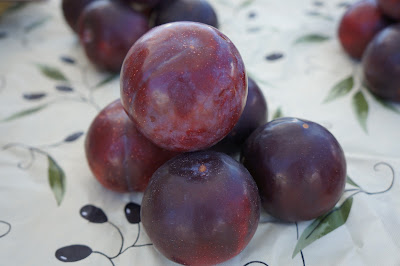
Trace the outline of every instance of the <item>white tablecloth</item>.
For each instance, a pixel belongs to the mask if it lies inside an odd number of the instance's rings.
[[[63,247],[79,244],[87,257],[68,265],[175,265],[162,257],[151,245],[140,223],[130,223],[125,216],[125,206],[130,202],[140,204],[142,194],[136,193],[122,195],[104,189],[94,178],[87,165],[83,145],[86,131],[99,110],[119,96],[119,79],[115,78],[98,85],[109,78],[109,74],[98,72],[87,60],[76,38],[63,20],[59,1],[53,0],[24,6],[0,17],[0,134],[0,183],[0,265],[65,265],[60,256]],[[342,0],[282,0],[211,0],[218,14],[222,31],[236,44],[244,59],[249,75],[257,81],[267,99],[270,119],[280,110],[282,115],[304,118],[324,125],[335,135],[345,151],[349,177],[367,192],[388,191],[378,194],[362,192],[355,194],[346,223],[303,248],[303,252],[292,258],[298,239],[312,221],[298,223],[298,237],[295,224],[274,222],[264,212],[254,238],[242,253],[223,265],[400,265],[400,114],[385,107],[369,94],[362,85],[361,66],[348,58],[341,48],[336,36],[338,22],[346,7]],[[80,210],[85,205],[92,205],[101,209],[107,217],[106,223],[92,223],[83,217]],[[328,102],[324,101],[334,86],[346,78],[341,90],[347,93]],[[343,200],[357,191],[355,186],[347,184]],[[123,250],[136,242],[135,246],[120,254],[122,234],[124,241]],[[317,231],[323,226],[328,227],[326,218]],[[354,77],[352,87],[349,77]]]

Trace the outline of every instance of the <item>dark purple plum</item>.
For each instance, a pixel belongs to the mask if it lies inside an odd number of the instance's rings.
[[[88,131],[85,142],[85,150],[88,163],[92,172],[96,178],[104,187],[117,192],[121,192],[144,191],[148,183],[150,178],[157,168],[177,154],[173,152],[167,151],[156,146],[139,133],[125,112],[119,100],[116,100],[101,111],[93,121]]]
[[[166,0],[119,0],[129,4],[137,4],[142,5],[148,7],[154,7],[161,2]]]
[[[248,94],[245,107],[243,112],[238,122],[232,130],[226,137],[211,148],[212,150],[216,151],[223,152],[230,155],[234,155],[240,152],[242,146],[245,141],[255,129],[267,122],[268,112],[267,108],[267,104],[262,92],[256,83],[250,78],[248,78]]]
[[[400,24],[396,24],[389,27],[380,32],[373,40],[368,47],[362,61],[365,80],[368,88],[375,95],[385,100],[400,102]]]
[[[216,29],[204,24],[192,22],[175,22],[153,28],[134,44],[127,55],[121,73],[121,97],[122,103],[127,113],[134,122],[140,132],[157,145],[166,149],[178,151],[191,151],[205,149],[215,144],[227,135],[238,121],[246,103],[247,91],[247,78],[243,61],[236,47],[226,36]]]
[[[72,30],[76,33],[78,32],[78,20],[81,14],[85,7],[96,0],[62,0],[62,11],[65,19]]]
[[[152,177],[143,197],[141,213],[141,217],[144,228],[155,247],[166,257],[175,262],[186,265],[212,265],[226,261],[238,254],[245,248],[253,236],[257,228],[260,215],[260,201],[256,184],[247,170],[240,164],[225,154],[212,151],[202,151],[191,153],[186,153],[173,158],[158,169]]]
[[[124,59],[128,51],[135,42],[138,39],[149,30],[148,19],[142,14],[117,1],[114,2],[106,0],[99,0],[87,6],[82,13],[79,20],[79,34],[80,40],[90,61],[95,65],[101,69],[114,72],[119,72]]]
[[[400,0],[377,0],[378,5],[380,9],[384,12],[384,14],[396,20],[396,21],[400,21]]]
[[[344,50],[352,57],[360,60],[366,48],[369,43],[377,33],[390,24],[390,21],[385,17],[376,4],[375,0],[364,0],[357,2],[350,7],[343,16],[340,22],[338,32],[339,40]]]
[[[332,209],[338,201],[343,193],[346,180],[346,163],[343,151],[339,143],[331,133],[319,124],[305,120],[287,117],[274,120],[260,127],[252,133],[244,145],[241,161],[255,179],[259,189],[262,205],[267,212],[273,216],[282,220],[291,222],[312,219],[316,218]]]
[[[160,7],[157,11],[155,21],[155,25],[160,25],[172,22],[181,21],[188,21],[199,22],[210,25],[217,28],[218,26],[218,21],[217,16],[215,11],[208,1],[204,0],[175,0],[173,1],[168,1],[165,3],[161,3]]]

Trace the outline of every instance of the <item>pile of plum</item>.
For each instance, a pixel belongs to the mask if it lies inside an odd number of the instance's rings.
[[[385,100],[397,102],[400,102],[400,0],[362,0],[352,5],[343,16],[339,26],[338,35],[341,43],[344,49],[353,59],[362,60],[363,73],[367,87],[373,94]]]
[[[119,72],[126,54],[132,45],[145,33],[152,27],[171,22],[178,21],[192,21],[204,23],[216,27],[218,26],[217,16],[211,5],[205,0],[62,0],[62,9],[65,20],[73,31],[78,34],[81,43],[89,60],[100,69],[112,72]]]
[[[85,142],[85,151],[89,165],[96,179],[107,188],[120,192],[144,191],[141,210],[141,221],[155,248],[168,259],[184,265],[211,265],[223,262],[239,254],[251,240],[258,226],[261,206],[271,215],[283,221],[296,221],[313,219],[331,210],[343,194],[346,174],[346,162],[342,148],[332,134],[322,126],[307,120],[286,117],[267,122],[267,104],[257,84],[247,77],[244,63],[237,49],[227,36],[214,27],[202,23],[185,21],[168,23],[151,29],[136,41],[127,54],[122,65],[120,80],[121,99],[116,100],[101,111],[90,126]],[[239,153],[241,163],[231,157]]]

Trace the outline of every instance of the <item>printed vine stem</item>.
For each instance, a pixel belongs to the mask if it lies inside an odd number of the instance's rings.
[[[30,149],[29,148],[29,152],[30,156],[27,161],[20,161],[17,165],[18,168],[24,170],[25,170],[29,169],[32,165],[35,159],[35,155],[34,150]]]
[[[108,259],[113,266],[115,266],[114,262],[113,262],[112,258],[103,253],[99,251],[93,251],[92,254],[99,254],[103,256]]]
[[[153,245],[152,243],[137,245],[135,244],[138,242],[140,234],[140,223],[136,224],[138,225],[138,231],[137,236],[133,244],[130,246],[124,249],[120,254],[122,254],[129,249],[135,247],[151,246]]]
[[[10,34],[9,36],[18,41],[19,41],[24,48],[31,48],[28,46],[29,42],[28,39],[27,41],[23,30],[23,27],[21,23],[15,23],[14,25],[16,29],[14,32],[14,34]]]
[[[130,248],[134,247],[138,241],[140,233],[140,225],[138,222],[138,231],[137,236],[133,244],[130,246],[124,249],[121,254],[128,250]]]
[[[82,82],[88,90],[89,91],[87,99],[87,102],[91,104],[96,107],[96,108],[99,112],[101,109],[101,107],[95,102],[93,94],[96,87],[96,85],[90,85],[87,75],[88,73],[88,65],[80,65],[79,67],[81,71],[80,72],[82,73],[81,78]]]
[[[37,153],[47,157],[48,163],[48,183],[53,194],[59,207],[64,197],[66,188],[65,186],[66,178],[65,174],[63,170],[49,153],[39,148],[27,145],[20,143],[11,143],[3,146],[3,150],[5,150],[14,147],[19,147],[25,149],[29,151],[30,158],[29,158],[28,162],[20,161],[17,165],[19,169],[25,170],[31,167],[34,161],[35,157],[35,153]]]
[[[138,231],[137,236],[133,244],[123,250],[124,242],[124,237],[121,231],[118,226],[109,221],[107,222],[114,227],[118,232],[121,238],[121,244],[119,252],[114,256],[112,257],[102,254],[112,261],[112,260],[116,258],[125,252],[129,249],[135,247],[137,247],[150,246],[154,244],[148,244],[136,245],[137,241],[138,242],[140,234],[140,225],[138,222]]]
[[[49,103],[53,103],[59,101],[72,101],[89,104],[90,105],[96,109],[98,111],[102,110],[101,109],[101,107],[95,102],[91,100],[83,94],[77,91],[74,92],[77,94],[77,97],[75,97],[61,96]]]
[[[267,266],[269,265],[264,262],[260,261],[252,261],[250,262],[249,262],[243,265],[243,266],[247,266],[253,264],[257,264],[255,263],[260,264]]]
[[[30,168],[35,159],[35,152],[39,153],[46,156],[51,156],[46,152],[42,149],[52,148],[57,147],[68,142],[74,141],[76,140],[84,134],[84,132],[76,132],[68,136],[62,140],[54,143],[48,144],[40,145],[36,147],[31,146],[20,143],[10,143],[3,146],[3,150],[6,150],[13,147],[20,147],[28,150],[30,155],[30,157],[26,163],[26,165],[24,165],[24,161],[18,163],[18,168],[23,169],[25,170]]]
[[[380,162],[374,165],[374,170],[377,171],[378,171],[378,166],[383,165],[387,166],[391,171],[392,173],[392,178],[390,186],[386,189],[382,191],[376,192],[368,192],[363,190],[363,192],[367,194],[368,195],[373,195],[380,194],[390,191],[394,184],[395,174],[395,172],[392,166],[387,163],[383,162]]]
[[[0,223],[6,224],[8,227],[7,231],[3,234],[1,236],[0,234],[0,238],[1,238],[7,235],[11,230],[11,224],[5,221],[0,220]]]
[[[114,256],[110,256],[102,252],[98,251],[94,251],[89,247],[85,245],[75,245],[67,246],[57,249],[55,255],[57,259],[63,262],[74,262],[82,260],[94,253],[101,255],[109,260],[112,265],[115,265],[113,260],[118,257],[131,247],[139,247],[153,245],[151,244],[136,245],[139,239],[140,233],[140,226],[139,221],[137,222],[138,226],[138,230],[136,239],[132,245],[128,247],[123,250],[125,240],[122,232],[118,226],[108,220],[106,213],[102,209],[90,204],[84,206],[80,209],[80,213],[81,217],[87,220],[91,223],[101,224],[105,223],[109,224],[117,230],[121,239],[120,247],[118,253]],[[130,220],[130,217],[127,217],[129,223],[136,223],[136,220]],[[70,136],[75,136],[79,134],[73,134]]]
[[[91,89],[89,89],[89,96],[87,97],[82,94],[83,93],[78,92],[76,93],[80,95],[79,96],[82,102],[87,103],[93,106],[97,111],[101,111],[102,108],[94,101],[93,96],[93,90]]]
[[[62,140],[54,143],[41,145],[39,146],[41,149],[46,148],[54,148],[59,146],[65,143],[64,140]]]
[[[35,158],[35,152],[41,154],[45,156],[51,156],[47,152],[41,149],[35,147],[20,143],[10,143],[3,146],[2,149],[5,150],[15,147],[19,147],[25,149],[29,151],[30,156],[29,160],[26,165],[24,165],[24,161],[19,162],[17,165],[18,168],[24,170],[29,169],[33,163],[33,162]]]
[[[89,89],[89,94],[88,98],[92,101],[94,101],[93,96],[93,92],[94,86],[91,86],[88,80],[87,74],[88,72],[88,65],[80,65],[80,67],[82,75],[82,81],[85,86]]]
[[[36,65],[39,69],[42,74],[48,78],[62,83],[57,85],[56,88],[59,91],[67,92],[75,94],[76,97],[69,97],[65,95],[57,97],[53,102],[58,101],[62,101],[66,100],[75,101],[86,103],[92,106],[98,111],[102,108],[96,103],[91,95],[87,96],[79,91],[75,90],[69,86],[71,82],[60,70],[52,66],[46,64],[36,63]],[[86,71],[87,66],[82,66],[79,69],[83,76]],[[82,78],[85,86],[89,87],[88,83],[85,78]],[[65,56],[60,60],[66,61]]]
[[[86,134],[82,131],[77,131],[79,132],[75,132],[72,134],[63,139],[63,140],[48,144],[39,145],[38,147],[41,149],[55,148],[56,147],[61,146],[61,145],[66,143],[75,141],[83,135]]]
[[[393,187],[395,178],[395,172],[392,166],[387,163],[383,162],[379,162],[374,165],[374,170],[379,172],[378,167],[382,165],[387,166],[390,170],[392,174],[392,178],[389,187],[381,191],[373,192],[366,191],[360,187],[361,188],[347,189],[345,191],[345,192],[356,191],[358,191],[358,193],[364,193],[368,195],[373,195],[382,194],[388,192]]]
[[[299,235],[298,224],[299,223],[295,222],[296,228],[297,240],[299,239]],[[305,266],[305,261],[304,257],[303,252],[304,251],[300,250],[301,258],[302,258],[303,266]]]
[[[122,233],[120,229],[113,223],[109,221],[107,222],[114,227],[118,232],[120,236],[121,240],[121,244],[119,252],[117,253],[118,254],[112,257],[109,258],[112,259],[113,259],[119,256],[120,255],[123,248],[124,242],[124,238]]]
[[[345,189],[344,192],[358,191],[360,191],[360,189],[355,189],[357,188],[353,189]]]
[[[392,174],[392,179],[390,184],[389,187],[381,191],[375,192],[370,192],[366,191],[360,187],[359,189],[349,189],[345,190],[345,192],[356,191],[346,198],[343,202],[344,202],[350,198],[360,193],[364,193],[368,195],[374,195],[381,194],[387,192],[392,188],[394,184],[395,174],[393,167],[387,163],[383,162],[379,162],[374,165],[374,170],[377,171],[379,170],[377,169],[380,165],[384,165],[388,167],[391,170]],[[312,234],[316,229],[322,223],[333,213],[337,211],[339,211],[339,209],[333,209],[325,215],[314,229],[309,233],[305,239],[306,239],[312,235]]]
[[[25,31],[24,30],[23,26],[21,25],[18,26],[22,26],[22,28],[19,28],[17,32],[16,37],[20,42],[22,46],[26,49],[29,48],[31,51],[32,47],[30,46],[30,42],[28,37],[27,36],[29,33]]]
[[[91,90],[89,90],[89,95],[88,97],[84,94],[79,91],[73,89],[68,85],[71,83],[67,77],[58,69],[52,66],[46,64],[36,63],[36,65],[41,73],[48,78],[62,83],[55,87],[57,90],[67,92],[73,92],[78,98],[74,98],[63,96],[61,100],[67,100],[65,99],[71,100],[78,101],[89,104],[95,108],[99,111],[101,108],[94,100],[90,93]],[[86,76],[87,66],[79,66],[80,73],[82,74],[82,81],[86,87],[90,87],[87,80]],[[67,57],[61,57],[64,62],[70,62],[72,61],[64,58]],[[62,89],[62,87],[66,88],[69,90]],[[75,65],[75,61],[73,61]],[[61,99],[56,99],[59,100]]]
[[[19,25],[20,27],[17,32],[17,34],[22,45],[23,46],[26,48],[31,48],[28,36],[30,33],[32,31],[42,25],[46,22],[51,19],[51,16],[47,15],[32,22],[31,24],[27,25]]]
[[[88,103],[98,111],[102,108],[95,103],[91,103],[85,96],[81,97],[81,95],[78,95],[78,97],[74,97],[60,96],[57,98],[51,100],[41,105],[37,105],[36,107],[26,109],[10,115],[7,117],[0,120],[0,122],[5,122],[13,120],[18,119],[25,116],[30,115],[39,111],[55,103],[63,101],[73,101],[83,103]]]
[[[123,249],[124,243],[124,237],[121,231],[118,226],[117,226],[111,222],[108,221],[108,223],[114,227],[118,232],[121,238],[121,244],[119,252],[114,256],[112,257],[107,256],[108,258],[112,260],[116,258],[125,252],[129,249],[135,247],[137,247],[150,246],[154,244],[148,244],[136,245],[137,241],[138,242],[140,234],[140,225],[138,222],[138,231],[137,236],[133,244],[130,246]]]

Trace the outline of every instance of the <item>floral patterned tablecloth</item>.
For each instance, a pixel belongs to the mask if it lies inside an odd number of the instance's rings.
[[[69,29],[63,19],[59,1],[52,1],[17,6],[0,16],[0,147],[0,265],[63,265],[68,261],[75,261],[70,265],[175,265],[157,253],[141,226],[139,212],[142,193],[135,193],[122,195],[105,190],[94,178],[87,165],[83,146],[86,130],[100,109],[119,97],[119,77],[97,71],[86,59],[76,37]],[[235,43],[242,55],[249,74],[261,87],[267,99],[270,119],[280,116],[294,116],[318,122],[328,128],[337,138],[345,151],[348,168],[348,182],[342,199],[331,213],[314,221],[294,223],[279,223],[263,213],[256,234],[244,251],[223,265],[400,265],[400,106],[384,103],[376,99],[363,87],[361,66],[345,55],[336,37],[338,21],[350,3],[339,0],[210,0],[218,13],[221,29]],[[87,215],[95,211],[97,215]]]

